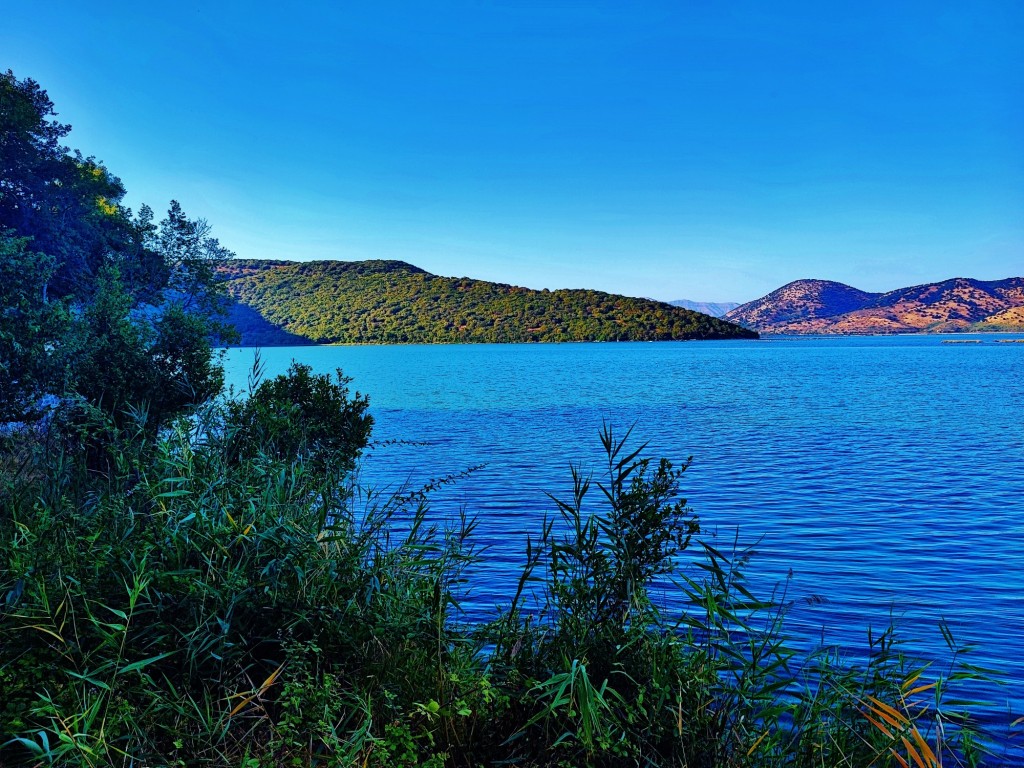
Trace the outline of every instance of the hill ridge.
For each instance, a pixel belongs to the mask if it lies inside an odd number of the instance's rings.
[[[440,277],[404,261],[392,260],[290,262],[279,260],[231,260],[219,269],[236,304],[230,318],[240,330],[243,343],[285,343],[284,338],[310,343],[425,343],[663,340],[756,338],[758,334],[731,323],[666,303],[585,289],[540,290],[464,277]]]
[[[849,334],[1024,330],[1017,307],[1024,307],[1024,277],[1012,277],[999,280],[981,280],[965,277],[953,277],[941,281],[910,286],[881,293],[869,293],[835,281],[807,279],[793,281],[760,298],[742,305],[726,314],[723,318],[766,333],[793,334]]]
[[[685,299],[678,299],[667,302],[670,304],[695,311],[715,317],[721,317],[741,304],[738,302],[711,302],[693,301]]]

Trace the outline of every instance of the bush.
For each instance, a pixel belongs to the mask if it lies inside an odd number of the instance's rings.
[[[59,454],[37,471],[6,478],[0,524],[0,686],[4,691],[0,732],[17,737],[0,751],[3,764],[42,755],[63,765],[151,763],[237,765],[252,757],[261,765],[328,763],[343,754],[381,754],[386,723],[406,723],[417,745],[430,750],[433,731],[431,701],[446,704],[457,686],[447,674],[471,662],[473,653],[467,642],[449,642],[447,615],[451,583],[468,557],[464,533],[448,535],[427,523],[424,508],[389,504],[359,510],[337,484],[338,476],[313,472],[305,461],[274,459],[268,452],[240,461],[216,435],[223,416],[211,409],[194,421],[181,421],[154,444],[142,433],[117,432],[115,469],[100,482],[76,470],[74,458]],[[394,536],[389,523],[398,514],[409,524],[404,535]],[[322,445],[316,459],[338,466]]]
[[[208,316],[186,313],[178,303],[144,313],[132,308],[133,300],[123,287],[118,269],[107,267],[100,271],[93,297],[83,308],[67,335],[58,342],[68,381],[62,390],[67,397],[80,396],[121,427],[144,411],[149,429],[153,434],[177,415],[218,395],[223,387],[223,371],[209,342],[213,322]]]
[[[350,399],[348,385],[352,381],[337,370],[333,381],[330,376],[313,374],[310,366],[293,362],[286,374],[258,384],[246,400],[233,402],[230,409],[227,426],[232,432],[232,449],[241,459],[250,459],[260,453],[277,460],[292,459],[308,463],[315,472],[331,468],[343,471],[351,470],[359,453],[367,444],[372,427],[372,418],[367,412],[369,399],[357,393]]]

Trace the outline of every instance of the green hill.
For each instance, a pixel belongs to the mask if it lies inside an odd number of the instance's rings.
[[[587,290],[537,290],[471,279],[440,277],[404,262],[375,260],[358,262],[325,261],[303,262],[231,260],[220,271],[237,303],[232,316],[244,344],[335,343],[419,343],[601,341],[757,338],[757,334],[725,321],[660,302]]]

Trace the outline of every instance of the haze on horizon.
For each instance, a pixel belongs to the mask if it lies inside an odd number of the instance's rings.
[[[5,3],[0,31],[0,66],[40,82],[73,130],[68,144],[102,160],[128,187],[128,205],[150,204],[159,214],[176,197],[189,215],[208,218],[222,243],[244,258],[401,259],[440,275],[472,277],[539,288],[583,287],[665,300],[748,301],[799,277],[837,280],[872,292],[960,276],[995,280],[1024,272],[1024,5],[1014,0],[982,0],[976,3],[860,3],[841,10],[807,2],[754,3],[378,3],[356,8],[314,0],[295,10],[269,3],[90,4],[60,0],[45,4]]]

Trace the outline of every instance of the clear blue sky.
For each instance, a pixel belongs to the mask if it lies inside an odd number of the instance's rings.
[[[223,243],[245,258],[398,258],[443,275],[463,275],[536,287],[588,287],[661,299],[750,300],[801,276],[834,279],[874,292],[961,275],[989,279],[1024,274],[1024,4],[1018,0],[826,3],[816,2],[343,2],[16,2],[0,0],[0,66],[40,81],[73,129],[69,144],[103,160],[126,183],[132,207],[146,201],[160,213],[176,197],[190,215],[208,218]]]

